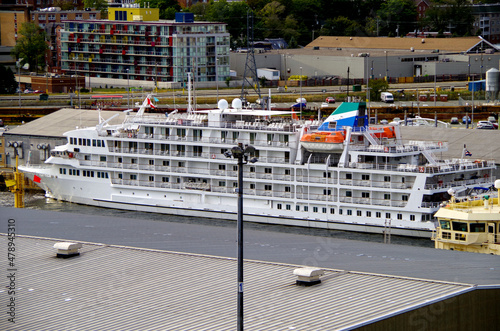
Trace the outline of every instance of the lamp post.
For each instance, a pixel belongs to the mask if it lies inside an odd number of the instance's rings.
[[[300,120],[302,120],[302,100],[303,102],[302,95],[302,67],[300,67],[300,80],[299,78],[300,84],[300,98],[299,102],[300,112]]]
[[[218,79],[218,62],[219,60],[216,56],[216,64],[215,68],[216,74],[216,80],[217,96],[217,105],[219,100],[219,96]]]
[[[18,68],[18,86],[19,102],[19,108],[21,108],[21,97],[20,80],[21,82],[20,71],[21,65],[20,60],[16,62],[16,64]]]
[[[129,68],[126,69],[127,73],[127,107],[130,108],[130,103],[129,105],[130,99],[130,95],[129,78]]]
[[[237,226],[238,238],[237,242],[238,246],[237,263],[237,280],[238,284],[237,301],[237,331],[243,331],[244,324],[243,313],[243,166],[249,162],[254,163],[258,161],[254,156],[249,161],[248,158],[250,155],[255,153],[255,148],[250,145],[243,146],[240,142],[237,146],[232,147],[232,149],[225,152],[224,156],[237,159],[238,169],[238,186],[237,193],[238,191],[237,210]]]

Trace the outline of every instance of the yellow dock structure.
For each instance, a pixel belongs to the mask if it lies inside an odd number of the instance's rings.
[[[6,185],[10,190],[12,192],[15,194],[14,205],[15,208],[24,208],[24,195],[25,191],[24,186],[24,174],[18,171],[18,157],[16,154],[16,168],[14,174],[14,180],[6,180]]]

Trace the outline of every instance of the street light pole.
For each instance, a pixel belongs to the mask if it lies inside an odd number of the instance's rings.
[[[218,60],[219,60],[216,56],[216,64],[215,68],[216,74],[216,80],[217,96],[217,105],[219,100],[219,96],[218,79]]]
[[[238,186],[237,213],[238,211],[237,224],[238,239],[237,242],[238,246],[237,259],[237,280],[238,284],[237,301],[237,331],[243,331],[244,327],[243,293],[243,258],[244,260],[243,239],[243,165],[247,164],[248,162],[253,163],[257,162],[257,158],[253,157],[249,161],[248,158],[250,155],[255,153],[255,148],[250,145],[245,145],[245,147],[240,143],[229,151],[225,151],[224,155],[229,158],[232,157],[237,159],[238,169]]]
[[[300,67],[300,80],[299,78],[300,84],[300,98],[299,102],[300,112],[300,120],[302,120],[302,100],[303,102],[302,95],[302,67]]]
[[[18,69],[18,86],[19,102],[19,108],[21,108],[21,94],[20,83],[21,79],[20,74],[20,69],[21,65],[20,60],[16,62]]]
[[[126,69],[127,73],[127,107],[130,108],[130,103],[129,105],[130,99],[130,95],[129,78],[129,68]]]

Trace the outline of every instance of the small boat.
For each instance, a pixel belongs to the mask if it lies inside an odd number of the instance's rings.
[[[334,132],[316,132],[308,134],[303,135],[301,139],[301,143],[304,148],[309,151],[314,152],[327,152],[342,151],[344,147],[345,131],[336,131]]]

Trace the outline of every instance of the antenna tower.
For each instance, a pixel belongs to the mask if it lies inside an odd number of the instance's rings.
[[[247,84],[252,87],[255,92],[258,96],[258,99],[261,100],[261,95],[259,82],[257,76],[257,71],[254,50],[254,34],[253,19],[253,15],[249,10],[247,13],[247,54],[244,73],[243,76],[243,81],[241,93],[241,100],[245,99],[245,87]],[[252,82],[250,81],[248,76],[251,76]]]

